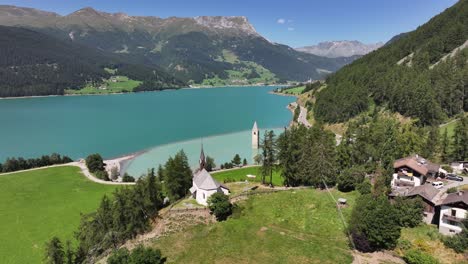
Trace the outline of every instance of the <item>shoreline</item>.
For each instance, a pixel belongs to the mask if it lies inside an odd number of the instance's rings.
[[[147,91],[139,91],[125,92],[127,93],[122,92],[108,93],[98,94],[94,93],[84,94],[74,94],[52,95],[35,95],[27,96],[5,97],[0,97],[0,100],[28,99],[40,98],[55,97],[83,96],[99,96],[118,95],[129,94],[148,93],[153,92],[174,91],[179,90],[202,89],[220,88],[239,87],[266,87],[287,86],[284,84],[271,84],[267,85],[234,85],[212,86],[197,86],[191,87],[171,88],[159,90]]]
[[[186,139],[172,142],[154,146],[141,151],[135,153],[133,157],[128,159],[122,160],[121,168],[124,169],[119,173],[123,174],[126,173],[133,160],[146,153],[152,151],[156,149],[165,147],[171,145],[177,144],[181,144],[196,140],[198,138],[194,138]],[[211,135],[203,137],[203,139],[213,138],[218,137],[236,134],[245,132],[246,133],[250,132],[249,128],[245,130],[243,130],[237,131],[224,133]],[[266,130],[282,129],[285,127],[272,127],[274,128],[268,127],[270,128],[263,128]],[[139,175],[129,175],[135,177],[139,177]],[[131,155],[123,155],[123,157],[126,157]],[[105,159],[104,164],[106,161]]]

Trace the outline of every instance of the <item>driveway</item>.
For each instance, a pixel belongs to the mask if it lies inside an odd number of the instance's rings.
[[[447,180],[444,182],[444,187],[440,190],[445,190],[445,191],[450,188],[454,187],[458,187],[464,185],[468,185],[468,177],[463,177],[463,181],[459,181]]]

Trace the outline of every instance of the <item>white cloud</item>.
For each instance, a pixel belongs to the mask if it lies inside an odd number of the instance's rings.
[[[288,27],[288,31],[294,31],[296,29],[293,27]]]
[[[280,24],[285,24],[286,23],[286,19],[282,18],[281,18],[277,20],[277,23]]]

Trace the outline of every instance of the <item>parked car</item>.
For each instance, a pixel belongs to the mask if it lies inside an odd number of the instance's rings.
[[[446,179],[456,181],[463,181],[463,177],[459,176],[455,174],[447,174]]]
[[[435,182],[434,183],[433,181],[432,186],[438,189],[440,189],[444,187],[444,186],[443,182],[437,181]]]

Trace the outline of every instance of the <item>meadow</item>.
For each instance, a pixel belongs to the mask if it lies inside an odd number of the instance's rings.
[[[5,175],[0,175],[0,233],[0,249],[1,263],[41,263],[44,255],[44,245],[52,236],[57,236],[63,241],[73,238],[73,233],[79,225],[80,213],[89,213],[97,208],[101,199],[104,194],[110,194],[116,187],[94,183],[84,177],[78,167],[64,166]]]
[[[153,241],[153,246],[161,249],[164,255],[168,257],[168,263],[352,263],[352,258],[343,224],[339,217],[335,204],[327,192],[313,189],[284,191],[278,193],[257,195],[239,203],[232,217],[224,222],[220,222],[209,225],[198,225]],[[335,198],[343,197],[348,199],[349,206],[343,209],[344,216],[348,218],[355,200],[357,193],[341,193],[337,191],[332,191]]]
[[[125,76],[114,76],[109,79],[104,81],[102,85],[106,89],[103,89],[89,85],[79,90],[70,90],[72,89],[65,90],[65,94],[83,95],[92,94],[102,94],[119,93],[132,92],[137,86],[141,84],[141,81],[132,80]]]
[[[251,182],[260,183],[261,179],[260,166],[253,166],[255,167],[250,167],[235,169],[224,171],[216,172],[212,172],[211,175],[217,180],[221,183],[236,182],[247,181]],[[274,186],[283,186],[283,180],[281,176],[281,172],[277,169],[273,174],[272,181]],[[269,183],[271,177],[267,176],[266,178],[266,182]],[[246,175],[255,175],[255,178],[250,178]]]
[[[298,87],[297,87],[286,89],[283,90],[282,93],[286,94],[297,95],[301,95],[305,88],[305,86],[300,86]]]

